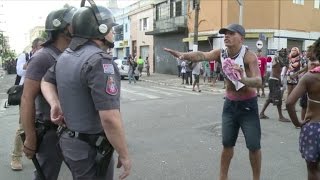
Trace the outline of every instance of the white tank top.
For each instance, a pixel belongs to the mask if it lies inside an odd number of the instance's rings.
[[[242,46],[240,52],[236,59],[234,59],[235,64],[238,64],[244,71],[244,75],[246,78],[246,75],[244,65],[244,56],[246,52],[247,47],[243,45]],[[221,58],[221,64],[223,65],[225,61],[225,59],[230,58],[227,51],[227,48],[222,48],[221,51],[220,60]],[[235,89],[238,91],[240,89],[245,86],[244,84],[238,81],[236,81],[230,80],[230,78],[226,75],[228,79],[235,85]]]

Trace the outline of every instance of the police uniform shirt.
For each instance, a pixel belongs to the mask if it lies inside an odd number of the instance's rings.
[[[54,64],[56,60],[55,59],[46,49],[47,48],[58,56],[61,52],[61,51],[51,44],[39,50],[33,55],[29,61],[26,71],[25,79],[26,78],[36,81],[41,81],[41,80],[49,68]],[[50,107],[48,103],[47,103],[42,95],[41,95],[36,98],[35,104],[36,110],[36,118],[40,118],[42,120],[46,120],[50,121]]]
[[[81,80],[90,90],[91,96],[96,110],[103,110],[120,109],[120,89],[121,79],[119,71],[117,67],[113,61],[112,62],[112,57],[104,53],[104,55],[98,54],[93,55],[93,57],[85,63],[81,69]],[[48,71],[44,77],[44,81],[57,85],[56,76],[55,66],[52,66]],[[86,44],[97,46],[95,43],[90,42]],[[77,91],[77,89],[71,89],[71,91]]]

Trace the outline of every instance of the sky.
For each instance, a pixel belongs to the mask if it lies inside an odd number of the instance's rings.
[[[30,44],[29,33],[32,28],[36,26],[43,25],[44,27],[46,17],[49,12],[63,7],[67,3],[72,6],[79,7],[81,0],[0,0],[0,25],[0,29],[4,30],[5,34],[9,36],[9,41],[11,49],[18,53],[18,54],[22,52],[24,48]],[[127,6],[136,2],[138,0],[118,0],[118,6],[122,8]],[[108,0],[95,0],[95,3],[99,5],[107,5]],[[6,23],[1,23],[3,20]],[[2,3],[4,7],[1,7]],[[88,5],[88,2],[85,3]]]

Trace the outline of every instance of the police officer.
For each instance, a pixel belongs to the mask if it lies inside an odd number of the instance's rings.
[[[59,156],[56,146],[58,139],[56,133],[56,127],[50,120],[50,107],[42,95],[40,86],[41,80],[48,69],[55,63],[56,59],[67,46],[71,40],[70,24],[75,10],[74,8],[63,8],[49,13],[46,19],[45,29],[48,35],[48,39],[43,45],[42,43],[43,48],[35,53],[30,60],[26,73],[25,78],[23,94],[21,100],[21,116],[24,132],[25,130],[25,139],[23,151],[30,160],[32,158],[36,155],[43,173],[46,179],[47,180],[57,180],[62,162],[61,156]],[[35,172],[34,179],[41,179],[41,173]],[[37,136],[41,130],[43,136]]]
[[[97,6],[93,3],[90,7],[83,7],[78,10],[73,17],[72,26],[74,35],[68,48],[62,53],[55,66],[51,67],[45,76],[41,84],[42,91],[51,106],[51,118],[55,123],[60,124],[65,123],[66,129],[60,132],[61,134],[59,144],[66,163],[70,169],[75,180],[80,179],[113,179],[114,163],[112,156],[113,151],[112,147],[116,150],[119,155],[117,168],[123,166],[124,171],[120,175],[119,179],[124,179],[129,175],[131,167],[131,160],[130,160],[120,113],[120,82],[121,78],[117,67],[112,60],[112,56],[109,55],[103,50],[114,47],[113,40],[113,32],[112,27],[116,25],[111,11],[105,7]]]

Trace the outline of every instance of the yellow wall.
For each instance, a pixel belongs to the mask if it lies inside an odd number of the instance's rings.
[[[303,5],[293,4],[292,0],[244,0],[243,17],[243,24],[246,29],[273,29],[292,30],[309,32],[314,31],[320,32],[320,23],[318,23],[318,19],[320,19],[320,9],[314,9],[314,0],[305,0]],[[200,0],[199,27],[199,32],[219,30],[220,28],[232,23],[239,23],[239,6],[237,0]],[[193,32],[194,26],[194,10],[188,8],[188,24],[189,32]]]
[[[280,22],[281,26],[281,29],[293,30],[304,31],[320,31],[320,26],[316,23],[312,21],[316,21],[320,18],[319,9],[314,9],[314,1],[309,0],[305,0],[303,5],[301,5],[293,4],[292,1],[281,1],[281,18]]]
[[[200,4],[199,23],[199,32],[206,31],[211,31],[221,26],[221,0],[201,0]],[[188,6],[188,24],[189,32],[193,32],[194,30],[194,19],[195,13],[194,15],[195,10],[190,9],[190,3]]]

